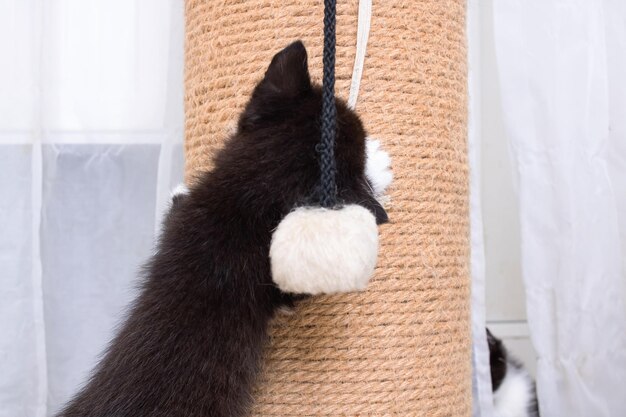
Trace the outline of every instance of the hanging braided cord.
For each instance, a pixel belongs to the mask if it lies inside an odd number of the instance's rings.
[[[336,18],[336,0],[324,0],[324,37],[323,60],[323,82],[321,128],[321,140],[317,147],[319,155],[321,186],[320,203],[322,207],[330,208],[336,205],[337,200],[335,148],[336,122],[337,117],[334,91],[335,77]]]

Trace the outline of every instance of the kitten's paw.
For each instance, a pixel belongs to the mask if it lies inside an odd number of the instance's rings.
[[[380,141],[368,137],[366,143],[367,149],[366,168],[366,176],[370,183],[376,196],[382,196],[391,183],[393,178],[393,174],[390,167],[391,163],[391,159],[388,153],[380,148]]]
[[[171,192],[171,196],[172,204],[175,204],[181,199],[189,193],[189,189],[188,188],[184,183],[179,183]]]
[[[188,188],[184,183],[180,183],[172,190],[171,194],[172,198],[176,198],[177,196],[186,195],[190,192]]]

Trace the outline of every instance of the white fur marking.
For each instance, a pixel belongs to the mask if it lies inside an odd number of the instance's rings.
[[[175,198],[177,196],[182,195],[186,195],[189,193],[189,189],[187,187],[184,183],[179,183],[171,192],[171,198]]]
[[[388,153],[381,149],[379,140],[368,138],[366,145],[367,154],[366,163],[366,175],[372,186],[374,193],[377,197],[382,196],[387,188],[391,183],[393,178],[393,174],[390,169],[391,159]]]
[[[295,314],[295,313],[294,309],[283,305],[283,306],[278,307],[277,312],[279,314],[285,316],[291,316]]]
[[[493,395],[494,401],[494,411],[496,417],[525,417],[529,416],[528,406],[532,398],[532,382],[530,377],[525,370],[517,368],[507,362],[507,370],[505,378]]]
[[[300,207],[290,213],[282,220],[273,234],[270,250],[271,265],[273,281],[285,292],[310,294],[326,294],[364,290],[374,271],[378,250],[378,231],[375,218],[370,211],[359,205],[348,205],[337,210],[314,207]]]
[[[228,123],[226,127],[226,132],[228,136],[231,136],[236,134],[238,130],[238,125],[236,121],[232,121]]]

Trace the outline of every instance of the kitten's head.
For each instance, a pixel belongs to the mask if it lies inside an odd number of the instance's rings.
[[[505,377],[507,369],[507,351],[501,340],[497,338],[486,328],[487,338],[490,354],[490,363],[492,386],[492,390],[495,391],[498,389]]]
[[[231,155],[236,155],[237,161],[231,159],[228,163],[238,165],[238,176],[254,181],[254,186],[260,193],[267,192],[276,201],[281,201],[287,211],[301,205],[318,205],[320,173],[316,146],[320,140],[322,95],[320,87],[312,83],[308,70],[307,53],[303,43],[299,41],[290,45],[274,56],[263,78],[254,89],[253,94],[239,120],[237,130],[231,143]],[[365,131],[359,117],[340,100],[336,100],[337,108],[337,125],[335,155],[337,166],[337,196],[340,204],[360,204],[371,211],[379,224],[387,221],[387,215],[373,194],[372,188],[365,175],[366,152]]]

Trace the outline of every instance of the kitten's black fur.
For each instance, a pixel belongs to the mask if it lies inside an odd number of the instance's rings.
[[[147,266],[142,290],[121,330],[113,341],[89,382],[58,416],[65,417],[239,417],[248,410],[269,321],[279,306],[293,304],[295,295],[282,293],[272,282],[269,259],[269,249],[272,233],[282,218],[297,206],[316,203],[318,199],[319,168],[315,148],[320,136],[321,89],[310,82],[305,47],[296,41],[274,57],[263,79],[256,87],[238,123],[238,129],[215,158],[215,168],[203,175],[186,196],[177,197],[164,223],[158,251]],[[387,221],[385,212],[373,196],[364,174],[365,154],[365,134],[361,121],[343,102],[337,100],[338,124],[336,152],[338,196],[341,202],[361,204],[373,212],[379,223]]]
[[[510,355],[507,350],[502,341],[494,336],[489,329],[486,329],[488,343],[490,354],[490,363],[492,387],[493,392],[496,393],[506,378],[509,377],[511,372],[523,372],[527,377],[526,384],[531,397],[526,405],[526,415],[529,417],[539,417],[538,401],[537,400],[535,383],[530,377],[520,361]]]
[[[491,333],[489,329],[486,329],[488,343],[490,354],[490,365],[492,386],[492,390],[495,391],[499,388],[506,375],[507,363],[507,351],[501,340],[497,338]]]

